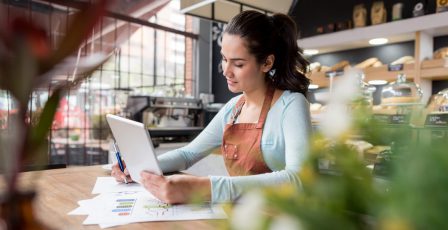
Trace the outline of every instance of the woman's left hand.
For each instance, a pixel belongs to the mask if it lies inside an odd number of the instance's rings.
[[[162,201],[170,204],[185,203],[190,202],[194,199],[199,199],[205,201],[210,201],[211,187],[210,189],[211,184],[210,179],[206,177],[200,177],[188,175],[182,175],[160,176],[146,171],[142,171],[140,175],[141,175],[141,181],[143,186],[156,197]]]

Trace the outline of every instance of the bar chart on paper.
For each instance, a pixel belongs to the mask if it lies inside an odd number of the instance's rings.
[[[126,223],[150,221],[166,221],[185,220],[208,219],[219,219],[226,218],[226,215],[220,207],[214,206],[207,203],[199,205],[188,204],[184,205],[170,205],[162,202],[153,197],[150,193],[139,191],[132,191],[128,192],[102,193],[90,201],[92,202],[89,206],[94,208],[84,222],[84,224],[118,223]]]
[[[117,214],[119,216],[129,216],[131,213],[134,206],[136,200],[134,199],[116,199],[115,202],[115,209],[112,210],[112,212]]]

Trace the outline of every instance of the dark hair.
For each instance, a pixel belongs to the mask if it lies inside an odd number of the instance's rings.
[[[275,14],[271,16],[266,15],[257,11],[249,10],[242,12],[234,17],[227,26],[224,32],[233,35],[238,35],[246,41],[249,52],[255,56],[258,63],[264,63],[269,55],[274,54],[275,60],[272,69],[275,69],[275,75],[273,81],[269,80],[274,87],[283,90],[289,90],[302,93],[306,96],[310,80],[304,75],[308,70],[309,63],[302,55],[303,50],[297,46],[297,28],[295,22],[288,16],[284,14]]]

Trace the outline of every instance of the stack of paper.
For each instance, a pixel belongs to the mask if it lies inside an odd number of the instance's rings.
[[[92,199],[78,201],[79,207],[67,214],[72,215],[88,215],[83,224],[87,225],[96,224],[103,228],[137,222],[156,221],[196,220],[201,219],[221,219],[226,218],[226,215],[221,207],[208,204],[195,205],[191,204],[187,205],[171,205],[161,202],[137,183],[125,184],[115,182],[115,179],[111,177],[98,177],[92,193],[98,195]]]

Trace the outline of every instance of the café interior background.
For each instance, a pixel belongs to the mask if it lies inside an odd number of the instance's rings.
[[[156,145],[160,143],[187,142],[197,135],[226,101],[234,95],[229,93],[220,69],[219,41],[224,25],[220,20],[212,21],[182,13],[180,10],[181,0],[137,0],[133,1],[116,1],[110,12],[95,29],[91,39],[87,40],[77,54],[82,57],[100,51],[112,54],[111,58],[78,87],[72,89],[61,101],[53,123],[48,142],[48,164],[87,165],[109,163],[108,157],[110,149],[110,131],[105,119],[105,114],[112,113],[143,122],[148,127]],[[77,9],[76,3],[81,1],[31,1],[27,0],[11,1],[7,0],[0,3],[0,10],[7,13],[1,17],[9,21],[19,14],[37,22],[47,30],[53,47],[65,33],[71,16]],[[307,1],[287,1],[292,8],[286,11],[295,19],[299,27],[301,39],[316,36],[319,28],[326,28],[331,24],[351,20],[354,4],[361,2],[371,7],[372,1],[327,1],[323,0]],[[347,60],[351,63],[358,63],[370,57],[375,56],[387,63],[404,56],[414,54],[415,41],[406,41],[377,47],[368,47],[324,53],[308,57],[311,62],[320,62],[330,66],[336,64],[341,60]],[[14,101],[7,91],[0,91],[0,128],[6,130],[14,127],[8,126],[9,117],[14,115],[16,109]],[[31,120],[40,113],[52,86],[34,91],[29,106]],[[432,95],[448,87],[447,80],[432,80]],[[448,35],[434,36],[434,50],[448,45]],[[69,72],[54,77],[54,82],[69,82],[75,73]],[[311,91],[310,102],[317,102],[319,94],[328,90],[320,88]],[[379,93],[382,87],[378,87],[373,102],[378,103]],[[405,4],[406,12],[410,12],[413,3]],[[388,7],[400,1],[384,1]],[[428,8],[435,12],[435,3],[429,3]]]

